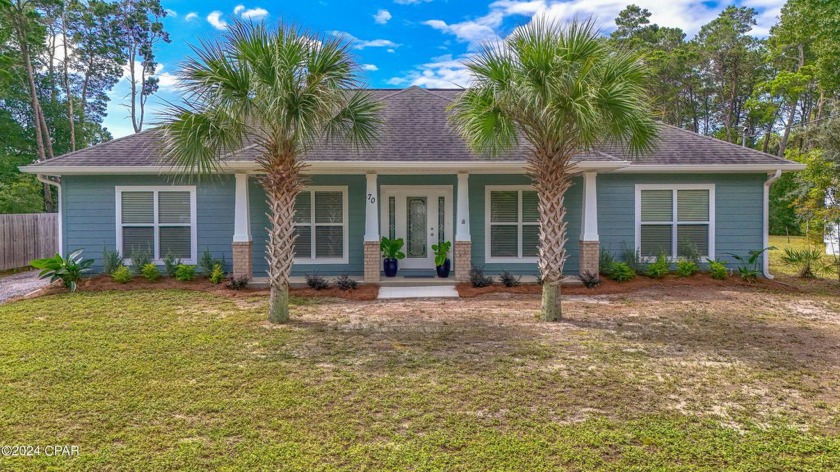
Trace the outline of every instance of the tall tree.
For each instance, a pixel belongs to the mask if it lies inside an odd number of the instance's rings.
[[[119,18],[121,28],[124,33],[125,43],[123,54],[127,62],[130,85],[130,91],[127,98],[134,131],[139,133],[142,129],[145,117],[145,108],[148,98],[158,90],[158,78],[154,76],[157,66],[155,55],[155,49],[161,42],[170,43],[169,33],[165,31],[161,20],[166,16],[166,12],[161,5],[159,0],[122,0],[119,4],[120,13]]]
[[[467,65],[475,80],[474,86],[464,92],[453,106],[452,121],[473,150],[486,155],[495,155],[516,145],[520,137],[530,145],[525,167],[539,198],[540,231],[539,264],[543,282],[542,315],[543,320],[559,320],[562,315],[560,285],[566,257],[567,228],[564,199],[574,174],[573,157],[605,141],[618,142],[636,153],[652,147],[657,131],[645,89],[647,70],[636,54],[625,50],[611,50],[599,36],[591,21],[564,26],[544,18],[538,18],[515,31],[502,44],[485,46]]]
[[[304,183],[302,172],[307,165],[300,158],[305,150],[322,139],[342,141],[357,147],[369,145],[375,138],[380,121],[379,106],[367,92],[357,91],[360,84],[359,68],[350,55],[350,45],[335,37],[318,37],[284,25],[272,30],[261,24],[254,25],[235,22],[219,41],[210,41],[193,48],[194,57],[188,59],[178,75],[186,94],[183,104],[168,109],[163,125],[165,155],[173,164],[187,168],[190,174],[210,172],[220,165],[221,155],[240,149],[246,139],[258,148],[257,163],[263,173],[259,179],[266,193],[271,224],[267,249],[268,273],[270,285],[269,321],[284,322],[288,319],[288,283],[294,252],[294,216],[295,200]]]
[[[756,12],[753,8],[729,6],[723,10],[717,18],[702,27],[695,40],[703,52],[705,74],[713,90],[714,111],[724,129],[724,138],[729,141],[735,141],[737,137],[737,129],[744,104],[752,92],[752,86],[756,81],[756,67],[760,65],[760,42],[747,34],[755,24]]]

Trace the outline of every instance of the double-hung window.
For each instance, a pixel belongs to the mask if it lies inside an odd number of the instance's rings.
[[[644,259],[651,259],[663,253],[673,259],[685,255],[687,249],[693,245],[703,257],[714,257],[714,185],[636,185],[636,247]]]
[[[486,258],[488,262],[533,262],[537,260],[539,241],[539,218],[537,193],[530,187],[488,186],[486,190],[487,213],[486,218],[486,233],[488,240],[486,246]]]
[[[194,186],[150,187],[116,187],[117,248],[124,257],[130,258],[132,253],[139,250],[148,252],[154,260],[159,261],[169,253],[189,263],[194,263],[196,259],[196,203]]]
[[[295,243],[295,263],[301,264],[314,263],[348,263],[347,211],[347,187],[309,187],[298,194],[295,204],[295,232],[297,236]]]

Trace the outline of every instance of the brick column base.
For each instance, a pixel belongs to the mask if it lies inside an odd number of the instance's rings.
[[[469,274],[471,266],[471,241],[455,241],[454,250],[454,266],[455,280],[458,282],[464,282],[469,280]]]
[[[252,242],[233,242],[233,276],[238,278],[244,276],[251,278],[253,278],[253,263],[252,259],[253,255],[252,246]]]
[[[380,243],[377,241],[364,241],[364,282],[369,283],[378,283],[380,279],[380,269],[382,262],[380,250]]]
[[[579,273],[584,274],[588,272],[592,274],[599,274],[599,262],[600,256],[599,241],[580,241],[580,254]]]

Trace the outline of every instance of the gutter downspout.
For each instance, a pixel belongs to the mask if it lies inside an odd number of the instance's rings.
[[[41,174],[37,174],[37,180],[45,184],[56,187],[58,196],[57,209],[57,249],[59,254],[63,255],[63,209],[61,185],[60,178],[56,178],[54,180],[48,176]]]
[[[771,184],[777,180],[782,175],[782,170],[778,168],[773,175],[768,177],[764,184],[763,203],[763,249],[769,247],[769,193]],[[775,277],[769,272],[769,251],[764,251],[762,259],[762,268],[764,277],[771,280]]]

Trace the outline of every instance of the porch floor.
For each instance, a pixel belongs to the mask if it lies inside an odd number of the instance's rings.
[[[454,285],[446,286],[384,286],[380,287],[379,292],[378,299],[422,298],[458,298],[459,295]]]

